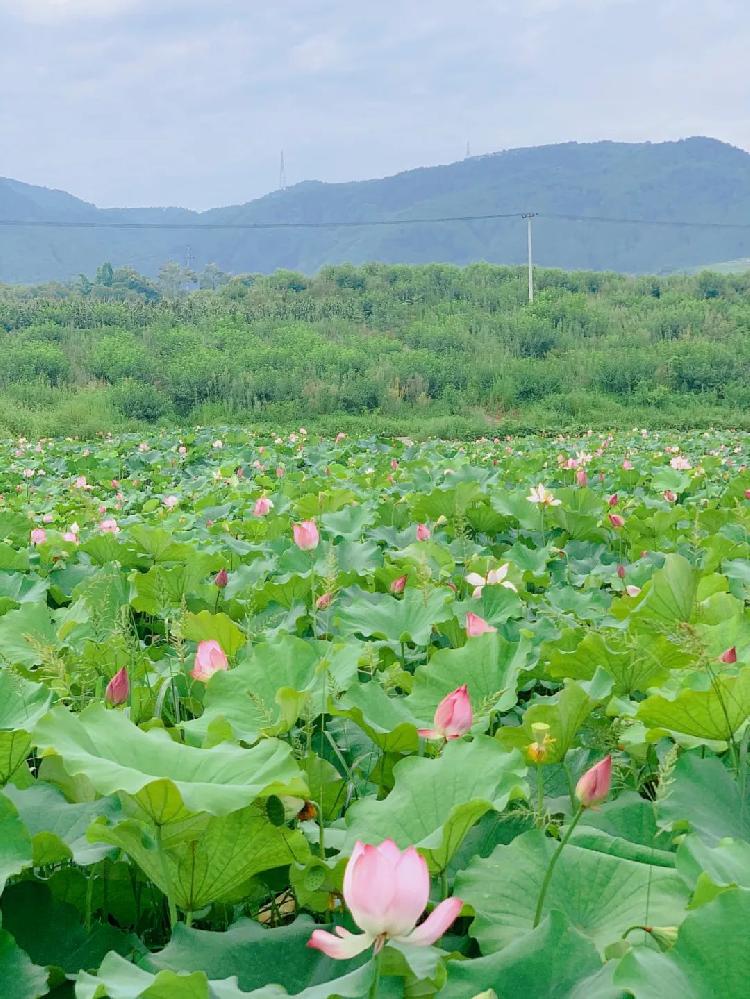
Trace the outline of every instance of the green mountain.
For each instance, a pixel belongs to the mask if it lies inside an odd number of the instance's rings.
[[[707,222],[750,222],[750,154],[714,139],[698,137],[675,142],[563,144],[510,150],[442,166],[412,170],[384,179],[338,184],[306,182],[244,204],[198,213],[176,208],[99,209],[66,193],[0,179],[0,220],[147,222],[196,223],[196,230],[128,230],[9,227],[0,229],[0,281],[25,283],[68,279],[82,272],[90,275],[104,259],[152,275],[167,260],[190,261],[199,269],[211,261],[228,272],[269,272],[282,267],[310,273],[329,263],[373,261],[415,263],[436,261],[462,264],[480,260],[510,264],[523,262],[526,251],[525,225],[520,219],[446,224],[350,228],[255,230],[211,229],[218,223],[354,221],[368,219],[390,220],[526,211],[543,213],[534,223],[536,261],[541,265],[561,268],[663,273],[697,267],[707,260],[731,260],[750,256],[750,230],[622,224],[549,218],[544,213]]]

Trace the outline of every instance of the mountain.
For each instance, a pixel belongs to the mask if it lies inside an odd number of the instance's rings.
[[[218,223],[282,222],[379,219],[386,220],[526,211],[557,214],[734,223],[750,221],[750,154],[717,140],[697,136],[673,143],[570,143],[509,150],[441,166],[416,169],[383,179],[335,184],[308,181],[244,204],[199,213],[177,208],[99,209],[66,193],[0,178],[0,220],[152,222],[197,223],[197,230],[128,230],[0,227],[0,281],[22,283],[69,279],[83,273],[91,274],[104,259],[153,275],[166,260],[190,261],[199,269],[211,261],[228,272],[269,272],[281,267],[313,273],[327,263],[379,261],[413,263],[436,261],[463,264],[478,260],[515,265],[526,260],[526,225],[519,219],[427,225],[323,229],[229,230],[207,228]],[[697,267],[707,260],[732,260],[750,256],[750,230],[669,227],[539,218],[534,221],[535,260],[539,265],[563,268],[663,273]]]

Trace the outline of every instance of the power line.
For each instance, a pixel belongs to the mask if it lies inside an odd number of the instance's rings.
[[[599,216],[595,215],[580,215],[561,213],[542,212],[538,214],[542,217],[559,220],[622,224],[663,226],[684,228],[689,227],[696,227],[722,229],[745,230],[750,229],[750,223],[712,222],[712,221],[655,219]]]

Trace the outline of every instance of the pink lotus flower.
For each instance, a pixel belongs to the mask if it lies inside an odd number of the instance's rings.
[[[227,586],[228,582],[228,574],[226,568],[222,568],[216,575],[214,578],[214,585],[219,589],[223,589]]]
[[[732,646],[724,651],[720,657],[719,656],[721,662],[729,664],[735,663],[737,660],[737,656],[736,647]]]
[[[579,802],[585,807],[591,807],[603,802],[609,793],[611,784],[612,756],[609,755],[585,772],[576,785],[575,794]]]
[[[36,473],[34,469],[30,468],[23,469],[23,477],[29,479],[33,478]]]
[[[293,534],[295,544],[303,551],[307,551],[314,550],[318,546],[320,538],[317,526],[313,520],[308,520],[293,525]]]
[[[273,507],[272,501],[266,497],[260,497],[255,503],[253,511],[254,516],[258,517],[265,516],[270,512]]]
[[[129,694],[129,679],[126,667],[122,667],[109,682],[105,690],[105,700],[113,706],[121,704],[127,701]]]
[[[579,468],[576,473],[576,482],[578,486],[582,488],[587,486],[588,482],[588,477],[586,472],[583,468]]]
[[[51,524],[54,520],[54,515],[50,513],[45,513],[42,518],[43,524]]]
[[[562,503],[554,495],[541,483],[531,489],[530,494],[526,497],[529,502],[542,506],[558,506]]]
[[[423,923],[415,925],[427,905],[430,887],[430,878],[426,861],[412,845],[402,852],[390,838],[378,846],[367,845],[357,841],[345,872],[343,886],[344,898],[355,922],[364,931],[357,936],[340,926],[335,927],[335,935],[323,930],[315,930],[308,942],[309,947],[320,950],[333,959],[350,959],[373,945],[377,954],[390,938],[399,943],[421,946],[430,946],[443,935],[460,913],[463,903],[461,899],[454,897],[442,901]]]
[[[399,594],[403,592],[405,588],[408,579],[408,575],[402,575],[392,581],[389,588],[391,593],[395,594]]]
[[[431,535],[430,529],[428,528],[426,524],[421,523],[417,525],[416,532],[416,537],[418,541],[425,541],[430,539]]]
[[[677,494],[673,491],[668,489],[663,492],[663,498],[668,502],[672,503],[676,502],[677,498]]]
[[[682,470],[688,470],[692,468],[690,461],[683,456],[679,455],[674,457],[670,461],[670,465],[673,469]]]
[[[617,505],[619,501],[618,493],[614,493],[609,496],[608,501],[608,506],[612,507]]]
[[[190,675],[195,679],[206,683],[216,672],[228,670],[228,662],[227,657],[218,641],[212,640],[204,640],[198,644],[195,657],[195,665]]]
[[[483,590],[485,586],[499,585],[516,592],[516,588],[514,584],[506,579],[509,568],[507,563],[496,569],[489,570],[486,577],[474,572],[468,574],[465,578],[466,582],[474,587],[473,594],[473,598],[480,598]]]
[[[496,628],[488,624],[488,622],[478,615],[470,612],[466,616],[466,630],[468,637],[475,637],[487,633],[493,633],[497,631]]]
[[[178,448],[178,453],[182,456],[186,455],[187,453],[187,447],[181,444]]]
[[[163,501],[164,506],[169,510],[173,509],[178,505],[179,501],[178,496],[170,495],[165,497]]]
[[[616,571],[619,578],[624,580],[626,573],[626,569],[624,565],[618,564]]]
[[[634,598],[638,596],[641,592],[641,588],[632,584],[630,584],[625,587],[625,591],[629,597]]]
[[[333,598],[333,593],[327,592],[317,598],[316,603],[316,610],[323,610],[327,609],[330,605]]]
[[[634,466],[629,459],[624,459],[621,466],[623,470],[633,470]]]
[[[750,500],[750,489],[748,489],[744,491],[744,495],[745,499]]]
[[[619,514],[609,514],[609,520],[612,526],[618,529],[623,527],[625,523],[624,517]]]
[[[346,438],[346,434],[342,432],[338,432],[335,438],[335,443],[337,444],[342,442]]]
[[[470,730],[473,719],[472,709],[466,683],[443,698],[437,707],[434,716],[434,728],[418,729],[419,735],[428,739],[441,739],[450,740],[457,739]]]
[[[30,533],[30,540],[32,545],[39,545],[45,543],[47,539],[46,531],[42,528],[33,528]]]
[[[104,533],[116,534],[120,532],[120,529],[115,518],[106,518],[101,521],[99,525],[100,531]]]

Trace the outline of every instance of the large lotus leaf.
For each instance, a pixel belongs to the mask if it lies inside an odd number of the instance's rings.
[[[683,880],[671,869],[637,862],[568,844],[560,856],[547,892],[544,914],[559,908],[567,917],[573,926],[591,938],[600,950],[618,939],[631,926],[646,923],[653,925],[676,925],[683,916],[689,892]],[[538,898],[546,870],[558,844],[537,829],[523,834],[508,845],[499,845],[487,859],[476,858],[456,879],[455,893],[475,909],[476,915],[471,931],[484,953],[500,950],[532,926]]]
[[[0,669],[0,783],[4,784],[14,776],[25,761],[31,748],[31,740],[30,733],[36,724],[49,708],[54,695],[48,688],[41,684],[32,683],[8,669]]]
[[[647,726],[655,730],[657,736],[663,731],[678,733],[705,740],[727,741],[750,716],[750,668],[746,668],[735,676],[720,674],[708,689],[702,690],[684,689],[672,699],[659,695],[653,695],[642,701],[638,708],[637,717]]]
[[[0,600],[7,605],[19,605],[23,603],[46,602],[46,596],[49,583],[47,579],[42,579],[26,572],[8,572],[0,571]]]
[[[395,642],[412,642],[417,645],[427,645],[434,625],[446,620],[452,615],[452,609],[449,605],[451,594],[446,590],[434,590],[427,594],[415,589],[407,588],[402,599],[385,594],[367,594],[353,600],[334,613],[334,621],[344,633],[378,637]]]
[[[32,842],[29,834],[14,805],[4,793],[0,791],[0,894],[8,878],[18,874],[26,867],[31,866],[33,859]]]
[[[672,839],[669,833],[658,828],[655,804],[633,792],[624,792],[618,798],[609,800],[596,809],[587,809],[573,834],[571,841],[581,847],[597,850],[627,859],[668,867],[676,867],[676,854],[671,850]]]
[[[155,975],[132,964],[116,953],[107,953],[96,975],[81,971],[76,980],[76,999],[209,999],[211,995],[206,977],[202,972],[182,973],[165,970]]]
[[[184,911],[196,911],[213,902],[242,900],[244,884],[257,873],[295,863],[304,863],[309,855],[307,843],[301,833],[269,822],[263,810],[252,806],[226,815],[212,817],[207,821],[188,825],[188,832],[171,836],[169,842],[160,846],[152,828],[134,819],[126,820],[114,826],[94,825],[89,834],[92,840],[117,846],[130,856],[151,880]]]
[[[374,522],[376,511],[373,505],[365,503],[360,505],[352,505],[335,512],[327,513],[321,518],[321,522],[326,531],[331,537],[340,536],[349,540],[358,540],[362,538],[366,528]]]
[[[260,795],[289,794],[305,797],[307,790],[289,746],[273,739],[265,740],[250,750],[225,744],[205,750],[176,743],[162,730],[143,731],[127,719],[123,713],[106,710],[102,704],[93,704],[76,716],[62,707],[53,708],[37,725],[33,739],[41,751],[59,754],[67,773],[72,776],[83,774],[101,795],[123,792],[135,797],[142,808],[159,825],[184,817],[184,810],[222,815],[246,806]]]
[[[0,979],[3,999],[38,999],[48,994],[48,975],[47,970],[34,964],[23,950],[19,948],[12,936],[4,930],[0,930]]]
[[[697,835],[689,835],[681,842],[677,856],[677,868],[688,882],[695,885],[690,908],[695,908],[711,900],[720,892],[730,887],[750,888],[750,843],[744,840],[723,839],[714,847],[707,846]]]
[[[462,684],[467,685],[475,716],[484,717],[493,712],[507,711],[515,705],[518,674],[525,664],[527,649],[526,644],[509,642],[496,633],[489,633],[472,638],[462,648],[438,650],[427,663],[419,666],[415,672],[412,692],[405,702],[413,714],[424,723],[431,723],[435,709],[443,697]]]
[[[182,633],[184,638],[197,642],[208,640],[214,640],[218,641],[225,653],[230,657],[234,656],[245,643],[246,639],[245,635],[235,622],[224,613],[213,614],[206,609],[197,614],[186,614],[183,619],[182,626]]]
[[[112,949],[120,953],[130,953],[137,941],[106,922],[95,923],[89,931],[79,920],[79,914],[72,906],[54,899],[47,885],[37,882],[25,881],[7,887],[0,900],[3,928],[12,934],[18,944],[36,964],[60,969],[69,974],[75,974],[81,970],[96,968],[106,953]]]
[[[611,694],[611,678],[601,669],[589,684],[583,685],[570,680],[556,696],[541,699],[530,706],[525,712],[520,726],[507,726],[499,729],[496,738],[507,748],[525,749],[534,739],[531,727],[533,723],[544,723],[550,726],[548,753],[545,762],[554,763],[562,761],[569,749],[573,746],[578,732],[596,706]]]
[[[481,736],[470,742],[456,741],[446,744],[441,756],[436,759],[410,757],[399,762],[394,769],[395,786],[386,799],[380,801],[370,798],[361,800],[352,805],[347,815],[348,826],[343,851],[350,850],[358,839],[368,842],[377,842],[391,837],[402,848],[412,844],[418,847],[434,869],[443,870],[469,830],[487,811],[504,809],[510,799],[525,794],[524,778],[526,767],[518,753],[504,751],[494,739]]]
[[[696,833],[709,845],[713,845],[726,836],[750,841],[750,801],[745,797],[741,797],[736,780],[717,757],[702,758],[696,753],[688,753],[680,757],[670,778],[668,792],[659,805],[659,817],[664,824],[680,829],[687,828]]]
[[[199,589],[211,567],[196,558],[188,563],[169,567],[160,564],[154,565],[145,573],[134,571],[130,577],[133,589],[131,604],[135,610],[154,615],[166,614],[179,609],[186,595]]]
[[[630,616],[643,629],[672,633],[682,623],[691,621],[695,613],[698,593],[699,573],[683,556],[673,553],[666,556],[664,566],[653,574],[652,578],[645,586],[639,603]]]
[[[239,919],[225,933],[191,929],[180,923],[175,926],[171,941],[162,951],[149,956],[148,963],[153,970],[194,971],[203,970],[211,981],[236,976],[238,988],[248,991],[272,983],[294,992],[305,986],[319,985],[337,977],[343,968],[341,964],[306,946],[316,925],[309,916],[300,916],[291,925],[267,930],[251,919]],[[365,953],[355,961],[347,962],[344,968],[348,971],[369,959]]]
[[[540,999],[569,999],[574,988],[600,969],[601,959],[592,941],[574,928],[560,911],[555,910],[534,930],[520,936],[501,951],[468,961],[451,961],[448,966],[448,979],[446,987],[440,992],[440,999],[466,999],[480,994],[491,988],[500,996]]]
[[[51,613],[45,603],[29,603],[7,613],[0,618],[0,662],[32,668],[42,662],[45,647],[57,649],[59,644]]]
[[[366,733],[369,738],[385,752],[404,753],[416,750],[418,743],[417,727],[418,723],[405,699],[389,696],[377,680],[366,683],[353,685],[341,699],[330,708],[332,715],[340,717],[349,718]]]
[[[669,671],[656,650],[627,642],[620,633],[613,632],[608,635],[590,632],[580,642],[573,651],[555,649],[551,652],[548,670],[550,677],[590,680],[600,666],[613,677],[614,683],[613,693],[618,696],[627,695],[635,691],[646,691],[648,687],[657,685],[667,678]],[[668,644],[660,635],[657,641]]]
[[[457,515],[462,516],[470,505],[481,498],[481,488],[479,483],[469,481],[435,489],[430,494],[423,494],[417,497],[412,508],[413,516],[416,521],[436,521],[441,515],[451,519]]]
[[[112,848],[90,842],[86,835],[89,826],[95,821],[104,817],[112,819],[120,812],[119,803],[115,798],[102,798],[90,803],[71,803],[55,786],[38,780],[31,786],[23,790],[10,785],[5,788],[5,794],[15,805],[21,819],[32,837],[34,865],[38,867],[73,860],[77,865],[86,866],[97,862],[113,852]]]
[[[630,990],[640,999],[729,999],[747,996],[750,977],[750,948],[745,945],[750,911],[750,891],[738,888],[720,894],[711,902],[688,914],[682,924],[674,947],[665,954],[646,947],[635,948],[622,959],[614,975],[615,985]]]

